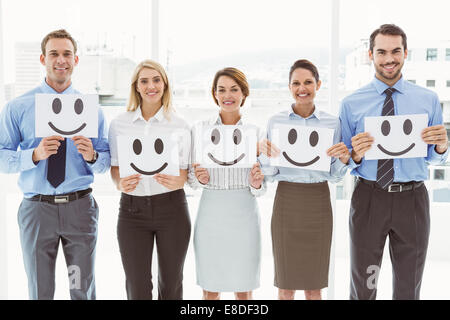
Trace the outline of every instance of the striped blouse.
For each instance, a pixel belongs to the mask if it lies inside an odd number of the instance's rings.
[[[190,166],[188,177],[188,184],[194,189],[202,188],[220,190],[229,190],[250,188],[251,193],[256,196],[263,195],[266,191],[266,184],[264,180],[259,190],[254,188],[250,185],[249,179],[251,168],[207,168],[210,178],[208,183],[204,185],[199,182],[195,176],[192,166]],[[203,125],[223,125],[220,115],[217,115],[208,120],[202,121],[193,126],[191,133],[192,149],[191,148],[192,163],[196,163],[195,154],[195,143],[196,127]],[[258,128],[258,139],[263,138],[260,131]],[[241,118],[236,125],[243,125],[242,118]]]

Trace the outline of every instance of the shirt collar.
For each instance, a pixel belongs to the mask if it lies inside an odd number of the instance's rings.
[[[75,92],[74,88],[73,90],[72,81],[71,84],[62,92],[58,92],[53,88],[46,82],[46,80],[45,78],[40,87],[43,93],[52,94],[74,94]]]
[[[209,125],[221,125],[223,124],[222,120],[220,116],[220,115],[219,111],[218,113],[209,119],[208,122]],[[235,124],[237,125],[241,125],[243,124],[243,120],[242,120],[244,116],[241,113],[241,119]]]
[[[377,78],[375,76],[374,79],[372,82],[375,88],[380,95],[384,94],[385,90],[390,87],[389,86]],[[404,79],[402,75],[401,78],[391,87],[393,88],[397,91],[401,93],[405,92],[404,91]]]
[[[288,111],[288,118],[292,119],[293,118],[298,117],[302,118],[302,117],[295,113],[293,107],[294,109],[294,104],[292,104]],[[316,105],[315,108],[312,114],[308,117],[305,119],[309,119],[314,117],[318,119],[319,120],[321,119],[320,110],[319,110]]]
[[[134,112],[132,120],[132,122],[134,122],[138,120],[142,120],[147,122],[142,115],[141,107],[140,106],[133,111]],[[162,105],[161,107],[155,115],[151,118],[148,120],[154,119],[158,122],[160,122],[164,120],[163,107]]]

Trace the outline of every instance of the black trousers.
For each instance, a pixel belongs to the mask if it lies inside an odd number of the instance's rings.
[[[172,192],[150,196],[132,196],[122,193],[120,202],[119,217],[117,229],[120,251],[126,278],[127,299],[152,299],[152,278],[151,269],[153,248],[155,241],[158,255],[158,300],[181,300],[183,296],[182,284],[183,276],[183,268],[190,237],[191,226],[187,203],[184,190],[180,189]]]
[[[395,193],[391,193],[363,183],[359,180],[352,195],[349,222],[350,227],[351,267],[351,286],[350,299],[375,299],[377,291],[376,286],[377,275],[381,264],[386,237],[389,237],[389,247],[393,273],[393,299],[419,299],[422,278],[427,251],[430,227],[429,202],[428,194],[425,184],[412,190]]]

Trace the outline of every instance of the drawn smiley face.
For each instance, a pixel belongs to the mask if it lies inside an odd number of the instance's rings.
[[[83,123],[81,126],[74,130],[68,131],[66,131],[56,127],[50,120],[48,124],[52,130],[62,135],[73,135],[80,132],[81,131],[86,127],[86,123]],[[61,113],[62,109],[62,103],[60,99],[55,97],[52,103],[52,107],[53,113],[57,115]],[[78,98],[75,102],[73,107],[74,109],[75,114],[80,115],[81,115],[84,109],[84,104],[82,99]]]
[[[320,157],[321,156],[317,156],[311,160],[307,162],[299,162],[295,161],[290,157],[288,155],[284,150],[282,154],[288,162],[296,166],[301,167],[306,167],[311,165],[319,161]],[[289,130],[288,136],[288,140],[289,144],[293,145],[297,142],[298,138],[298,136],[297,129],[293,128]],[[317,131],[314,130],[310,133],[309,138],[309,143],[311,147],[316,147],[319,141],[319,135]]]
[[[377,144],[378,149],[389,156],[399,156],[403,155],[407,153],[415,147],[415,143],[411,143],[408,147],[401,151],[396,152],[385,149],[381,144]],[[403,131],[406,136],[410,135],[413,129],[413,125],[411,120],[409,119],[405,119],[403,123]],[[382,133],[385,137],[389,135],[391,131],[391,125],[389,121],[390,120],[384,120],[381,125],[381,129],[380,127]]]
[[[242,153],[240,156],[235,159],[231,161],[222,161],[213,156],[212,152],[208,152],[208,157],[214,162],[222,166],[230,166],[236,164],[240,161],[245,157],[245,153]],[[241,129],[237,128],[233,130],[232,135],[231,137],[233,142],[235,146],[239,145],[242,141],[242,134]],[[216,128],[214,128],[211,133],[210,137],[211,141],[214,145],[218,145],[221,141],[222,139],[220,131]]]
[[[154,175],[163,171],[168,165],[167,161],[159,168],[155,170],[151,171],[146,171],[139,168],[132,162],[131,161],[130,165],[135,171],[141,174],[149,176]],[[139,156],[142,152],[143,148],[142,143],[140,139],[135,139],[133,142],[133,150],[135,155]],[[164,149],[164,145],[163,141],[159,138],[157,138],[154,142],[154,148],[155,152],[159,155],[163,153]]]

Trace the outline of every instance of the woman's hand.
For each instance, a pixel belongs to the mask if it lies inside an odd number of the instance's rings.
[[[252,187],[256,189],[260,189],[261,187],[261,185],[264,179],[264,175],[262,173],[259,163],[255,163],[252,168],[250,172],[249,181]]]
[[[197,179],[201,184],[206,185],[209,181],[210,178],[209,173],[207,170],[208,169],[202,168],[201,169],[200,164],[196,163],[192,165],[194,169],[195,175]]]
[[[272,143],[268,140],[266,139],[262,139],[264,140],[259,141],[257,145],[257,156],[258,156],[262,153],[269,157],[278,157],[280,153],[280,151],[276,145]]]
[[[350,153],[346,145],[342,142],[339,143],[334,145],[327,150],[327,154],[328,156],[338,158],[342,163],[347,164],[348,164],[350,157]]]
[[[137,174],[129,176],[120,179],[118,182],[117,189],[125,193],[129,193],[135,190],[140,180],[140,174]]]
[[[153,176],[154,178],[157,182],[165,187],[170,190],[175,190],[182,189],[187,179],[187,170],[181,169],[180,170],[180,175],[178,176],[168,175],[159,173]]]

